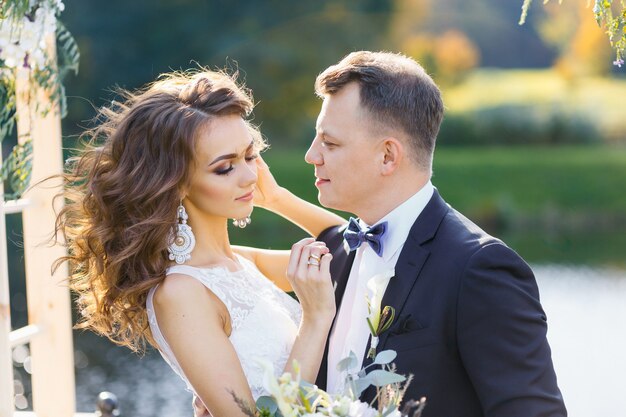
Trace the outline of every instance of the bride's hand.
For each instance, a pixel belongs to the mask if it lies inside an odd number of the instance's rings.
[[[287,276],[300,302],[303,312],[303,321],[315,325],[330,326],[335,315],[336,309],[333,284],[331,278],[329,268],[332,257],[324,243],[316,241],[312,238],[306,238],[293,245],[287,271]]]
[[[284,189],[278,185],[278,184],[270,171],[268,166],[261,156],[256,159],[258,171],[257,172],[258,178],[254,195],[254,205],[260,207],[271,209],[274,203],[276,203]]]

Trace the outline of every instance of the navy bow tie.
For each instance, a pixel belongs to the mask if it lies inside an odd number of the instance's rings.
[[[362,229],[357,220],[351,217],[347,228],[343,234],[344,238],[348,244],[351,252],[356,249],[364,242],[367,241],[371,247],[378,256],[382,256],[383,252],[383,246],[381,240],[387,229],[387,222],[380,223],[370,228]]]

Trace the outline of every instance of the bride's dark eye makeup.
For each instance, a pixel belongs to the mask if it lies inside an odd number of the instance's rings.
[[[231,172],[234,168],[234,166],[232,162],[231,162],[229,166],[225,168],[218,169],[214,172],[218,175],[226,175]],[[259,156],[258,152],[245,157],[246,162],[247,161],[252,161],[258,158]]]
[[[215,171],[216,174],[221,175],[226,175],[234,169],[234,167],[231,162],[231,164],[226,168],[224,169],[219,169]]]
[[[222,155],[209,164],[210,166],[222,160],[231,160],[227,167],[222,166],[214,171],[217,175],[226,175],[231,172],[234,168],[233,162],[238,160],[241,158],[241,154],[232,153],[230,154]],[[252,141],[246,150],[244,159],[247,162],[253,161],[259,157],[258,153],[254,151],[254,144]]]

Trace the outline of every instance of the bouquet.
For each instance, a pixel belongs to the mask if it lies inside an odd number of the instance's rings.
[[[400,408],[405,393],[412,378],[397,374],[392,363],[396,356],[396,351],[386,350],[375,355],[373,362],[356,373],[350,373],[357,365],[357,358],[353,352],[346,358],[339,362],[338,367],[339,372],[348,371],[343,394],[330,394],[314,385],[301,380],[298,363],[294,360],[293,373],[285,372],[282,376],[276,377],[271,363],[261,362],[265,369],[264,386],[269,395],[260,397],[256,403],[256,409],[253,409],[235,396],[236,401],[247,416],[252,417],[419,417],[426,403],[424,397],[418,401],[409,400]],[[376,395],[370,404],[359,401],[360,394],[371,386],[376,387]],[[381,368],[368,371],[368,369],[377,365]]]

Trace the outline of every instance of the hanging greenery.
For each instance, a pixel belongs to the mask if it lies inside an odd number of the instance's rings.
[[[594,4],[593,11],[596,22],[600,27],[604,27],[610,43],[616,53],[616,58],[613,64],[618,67],[624,66],[624,59],[626,55],[626,0],[620,0],[613,3],[613,0],[593,0]],[[522,7],[522,13],[520,19],[519,24],[524,25],[532,0],[524,0]],[[545,5],[550,0],[543,0]],[[559,4],[563,1],[559,0]]]
[[[16,109],[16,78],[19,67],[28,70],[29,86],[28,100],[35,96],[36,90],[40,88],[46,91],[50,98],[50,103],[43,105],[38,102],[34,103],[34,111],[43,117],[57,105],[62,118],[66,115],[66,98],[62,80],[70,72],[77,74],[80,54],[74,38],[57,18],[64,9],[62,0],[3,0],[0,4],[0,142],[12,132],[15,125]],[[7,181],[13,193],[5,193],[4,199],[19,198],[29,185],[32,168],[32,142],[29,131],[20,133],[19,142],[2,164],[0,172],[2,181]],[[52,34],[56,40],[57,57],[50,57],[47,52],[46,40]]]

